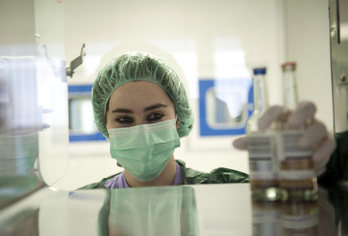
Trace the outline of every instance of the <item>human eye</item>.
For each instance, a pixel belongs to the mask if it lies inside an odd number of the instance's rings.
[[[120,117],[116,118],[116,122],[120,123],[121,124],[130,124],[134,121],[133,120],[132,118],[123,116],[124,117]]]
[[[147,120],[150,122],[155,122],[161,120],[164,116],[164,114],[156,112],[151,114],[147,117]]]

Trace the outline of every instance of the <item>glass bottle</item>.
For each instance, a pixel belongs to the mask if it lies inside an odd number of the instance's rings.
[[[254,199],[255,197],[254,195],[251,199],[252,213],[252,227],[253,235],[262,236],[281,236],[283,231],[281,218],[282,214],[282,203],[279,201],[273,201],[258,199]]]
[[[255,201],[259,200],[262,201],[276,201],[281,199],[281,191],[279,187],[278,170],[279,165],[277,161],[275,149],[276,148],[275,131],[271,128],[261,132],[258,127],[258,122],[263,113],[268,107],[268,102],[266,84],[266,68],[255,68],[253,71],[254,75],[253,80],[254,108],[253,113],[247,123],[247,135],[249,159],[250,181],[252,196]]]
[[[314,167],[314,162],[312,158],[312,151],[311,147],[303,148],[298,147],[297,143],[304,131],[304,126],[297,129],[287,127],[285,123],[280,126],[282,127],[281,136],[278,142],[279,142],[278,157],[280,161],[280,184],[282,191],[282,196],[283,200],[302,201],[317,199],[317,184],[316,173]],[[283,78],[284,109],[290,110],[295,110],[298,102],[297,93],[297,88],[295,74],[296,66],[296,62],[287,62],[282,64]]]

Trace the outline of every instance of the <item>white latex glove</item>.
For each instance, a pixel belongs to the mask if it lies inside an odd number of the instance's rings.
[[[306,131],[300,139],[298,143],[299,147],[307,147],[311,146],[314,148],[313,159],[315,163],[315,167],[318,173],[325,166],[329,159],[331,154],[336,147],[336,143],[334,138],[327,130],[325,125],[320,121],[315,119],[316,106],[311,102],[303,101],[305,102],[300,102],[295,111],[291,112],[285,112],[282,106],[277,106],[277,105],[269,107],[260,119],[258,123],[259,130],[266,130],[274,121],[279,120],[286,123],[287,126],[293,128],[297,128],[305,125]],[[247,143],[246,136],[239,137],[233,141],[233,146],[238,149],[247,150]],[[309,119],[311,122],[307,124]]]

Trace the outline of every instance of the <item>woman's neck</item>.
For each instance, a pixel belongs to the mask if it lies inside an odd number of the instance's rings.
[[[125,170],[124,172],[126,181],[129,186],[132,187],[141,187],[156,186],[160,186],[173,185],[174,183],[176,173],[177,169],[176,164],[174,157],[175,156],[172,156],[168,163],[159,176],[152,180],[144,182],[142,182],[138,180],[131,175]]]

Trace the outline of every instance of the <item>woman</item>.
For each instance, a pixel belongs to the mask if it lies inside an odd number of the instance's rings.
[[[92,92],[92,99],[95,121],[98,129],[110,142],[110,154],[123,167],[124,171],[104,179],[99,182],[88,185],[83,188],[117,188],[190,184],[225,183],[239,183],[248,182],[248,175],[239,171],[223,168],[216,169],[209,173],[203,173],[186,167],[184,162],[174,159],[174,149],[180,146],[180,138],[188,135],[193,125],[193,117],[184,86],[173,69],[159,58],[142,52],[133,52],[119,55],[102,69],[95,80]],[[328,136],[324,125],[324,132],[320,133],[321,141],[325,138],[329,144],[328,148],[332,151],[335,142]],[[242,138],[239,147],[237,142],[236,147],[244,148]],[[275,116],[265,116],[271,117],[271,121],[278,118]],[[326,163],[329,157],[324,157]]]

